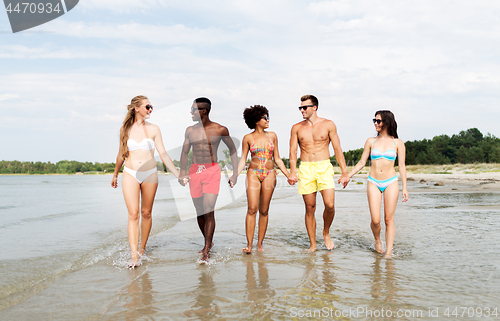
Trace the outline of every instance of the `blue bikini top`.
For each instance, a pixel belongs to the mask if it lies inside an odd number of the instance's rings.
[[[372,145],[372,147],[370,155],[372,160],[377,160],[383,158],[390,161],[395,161],[397,154],[396,150],[388,150],[384,152],[379,151],[381,150],[375,149],[373,147],[376,140],[377,139],[375,139]],[[393,141],[396,148],[396,144],[394,139],[393,137]]]

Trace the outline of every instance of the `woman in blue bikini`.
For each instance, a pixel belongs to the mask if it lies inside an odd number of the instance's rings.
[[[136,96],[131,100],[131,104],[127,106],[128,111],[120,131],[120,146],[114,173],[111,184],[114,189],[118,186],[117,180],[119,171],[124,163],[122,183],[123,194],[128,211],[128,235],[132,258],[128,265],[132,268],[140,264],[140,257],[145,254],[146,245],[152,226],[152,208],[158,184],[157,168],[154,153],[155,147],[163,162],[172,173],[178,178],[179,174],[171,159],[165,151],[160,130],[157,126],[144,121],[149,118],[153,108],[146,96]],[[139,217],[143,217],[139,228]]]
[[[383,253],[383,248],[380,236],[381,230],[381,210],[382,198],[384,202],[384,219],[386,227],[386,248],[385,257],[391,257],[395,235],[394,215],[399,195],[398,177],[395,170],[394,166],[396,158],[398,158],[398,167],[401,178],[403,189],[403,203],[408,200],[405,160],[405,144],[398,138],[397,131],[397,125],[393,113],[387,110],[376,111],[373,121],[377,132],[377,137],[368,138],[364,146],[364,150],[360,160],[348,175],[349,180],[364,167],[369,156],[371,157],[371,166],[367,181],[367,193],[369,206],[371,217],[371,227],[375,240],[375,250],[379,253]]]

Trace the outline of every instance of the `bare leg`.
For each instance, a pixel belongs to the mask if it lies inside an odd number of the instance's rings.
[[[309,238],[310,242],[310,246],[309,251],[314,252],[317,246],[316,241],[316,221],[315,217],[316,201],[316,191],[314,193],[303,195],[303,199],[305,204],[306,211],[305,216],[305,220],[306,228]]]
[[[197,220],[199,228],[203,235],[205,222],[203,214],[204,214],[203,209],[203,197],[198,197],[200,198],[192,198],[193,203],[195,207],[197,214]]]
[[[368,182],[367,187],[367,194],[369,206],[371,217],[371,224],[370,224],[375,241],[375,251],[379,253],[383,253],[382,243],[380,237],[381,227],[380,223],[381,219],[381,210],[382,194],[378,188],[372,183]]]
[[[204,238],[205,238],[205,222],[206,224],[203,202],[203,195],[202,197],[196,198],[192,198],[197,214],[197,222],[200,230]],[[203,250],[200,250],[199,253],[201,254]],[[213,242],[212,245],[213,247]]]
[[[128,212],[128,225],[127,229],[129,241],[129,243],[131,250],[132,260],[129,265],[131,266],[135,266],[139,264],[138,246],[139,240],[139,208],[140,186],[135,178],[128,173],[124,172],[122,180],[122,188],[126,205]]]
[[[335,214],[334,202],[335,196],[335,191],[332,187],[331,189],[327,189],[320,191],[323,199],[324,204],[324,208],[323,218],[324,222],[323,235],[325,241],[325,245],[328,251],[334,249],[334,243],[330,236],[330,228],[332,224]]]
[[[260,195],[259,214],[258,242],[257,245],[260,252],[264,251],[263,247],[263,242],[267,229],[269,219],[268,214],[271,200],[276,184],[276,175],[273,170],[263,181]]]
[[[387,187],[384,193],[384,217],[386,228],[385,237],[386,235],[386,249],[385,258],[391,257],[396,230],[395,232],[394,216],[399,195],[399,185],[397,180]]]
[[[202,261],[207,261],[209,257],[209,252],[212,246],[213,241],[213,237],[215,229],[215,220],[214,211],[215,203],[217,199],[218,195],[205,193],[203,196],[203,205],[204,217],[204,221],[205,221],[203,233],[205,240],[205,245],[202,251]]]
[[[150,233],[152,225],[152,211],[154,200],[158,185],[158,183],[152,182],[153,183],[148,183],[149,178],[141,184],[141,213],[142,217],[141,222],[141,240],[139,250],[139,255],[144,255],[145,253],[146,246]],[[156,182],[157,181],[157,174],[153,174],[150,178],[156,178]]]
[[[255,174],[251,171],[247,171],[247,197],[248,207],[245,222],[247,242],[247,247],[242,249],[243,253],[247,253],[248,254],[252,253],[253,239],[255,230],[256,220],[256,214],[259,206],[259,202],[261,189],[261,183]]]

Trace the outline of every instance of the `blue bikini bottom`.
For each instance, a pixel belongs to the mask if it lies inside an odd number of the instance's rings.
[[[377,186],[379,190],[383,193],[388,186],[392,183],[399,180],[398,179],[397,175],[396,175],[393,177],[386,180],[379,180],[375,179],[369,175],[367,179],[367,181],[372,183],[376,186]]]

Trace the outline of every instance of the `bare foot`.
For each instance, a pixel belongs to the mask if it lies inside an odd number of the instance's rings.
[[[144,256],[145,254],[145,252],[146,248],[144,247],[140,247],[139,250],[139,254],[140,256]]]
[[[201,249],[198,253],[201,254],[205,251],[205,247]],[[210,252],[211,249],[211,247],[212,249],[214,245],[213,241],[212,244],[209,250]]]
[[[132,254],[132,258],[130,262],[129,260],[128,267],[129,268],[134,268],[140,265],[140,257],[138,253],[134,254]]]
[[[209,250],[205,251],[203,251],[201,260],[198,262],[201,264],[207,264],[209,260]]]
[[[382,241],[375,241],[375,251],[378,253],[382,254],[383,252],[383,250]]]
[[[311,252],[311,253],[315,252],[316,248],[316,245],[313,246],[312,244],[311,246],[307,251]]]
[[[243,254],[244,253],[247,254],[251,254],[252,252],[252,247],[250,246],[248,246],[242,249]]]
[[[325,247],[326,245],[327,250],[332,250],[334,247],[334,243],[331,239],[329,233],[327,233],[323,232],[323,234],[325,242]]]
[[[262,246],[263,245],[258,245],[258,252],[264,252],[265,251]]]

